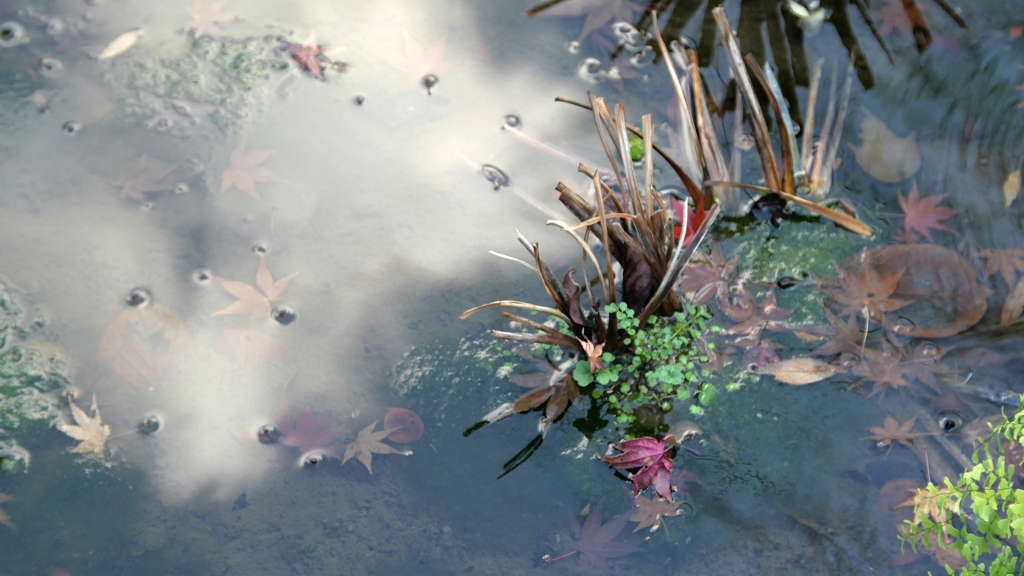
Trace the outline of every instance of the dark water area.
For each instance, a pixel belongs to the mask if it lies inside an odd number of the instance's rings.
[[[758,155],[753,111],[740,92],[712,12],[718,2],[624,0],[384,2],[0,0],[0,575],[179,574],[923,574],[957,562],[946,554],[901,550],[898,534],[911,488],[961,474],[980,435],[1021,393],[1024,249],[1019,192],[1024,148],[1024,5],[1020,2],[730,0],[722,5],[742,51],[770,77],[809,167],[796,195],[854,216],[869,232],[861,236],[774,194]],[[546,310],[511,322],[495,306],[461,319],[463,311],[497,300],[552,305],[536,273],[502,255],[536,263],[524,247],[535,241],[559,282],[572,266],[580,282],[596,273],[577,243],[548,221],[576,222],[554,189],[560,181],[596,205],[594,183],[578,165],[613,174],[591,112],[554,99],[588,102],[587,91],[624,107],[630,125],[650,114],[653,140],[707,191],[715,188],[714,161],[694,154],[685,113],[655,39],[651,9],[687,90],[698,72],[711,135],[723,149],[723,179],[747,186],[716,188],[721,213],[673,289],[682,304],[706,306],[710,320],[682,391],[636,410],[630,424],[588,383],[551,421],[514,404],[532,382],[578,372],[576,354],[493,337],[492,331],[527,333],[531,321],[558,331]],[[672,454],[674,501],[645,520],[628,478],[601,460],[625,437],[669,434],[683,441]],[[658,157],[649,172],[662,204],[681,207],[691,195],[670,164]],[[781,122],[757,80],[754,89],[781,164]],[[601,239],[584,239],[604,266]]]

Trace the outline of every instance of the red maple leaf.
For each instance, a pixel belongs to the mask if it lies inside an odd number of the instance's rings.
[[[690,208],[688,204],[685,207],[688,212],[686,223],[686,231],[683,240],[684,247],[689,242],[705,220],[706,214],[702,203],[698,203],[696,210]],[[673,197],[669,198],[674,212],[677,223],[673,229],[673,233],[676,240],[679,240],[682,235],[682,223],[684,220],[684,205]]]
[[[670,482],[670,478],[673,467],[673,463],[668,454],[671,448],[666,442],[674,437],[669,435],[660,441],[651,437],[644,437],[623,441],[621,446],[613,445],[621,454],[601,459],[616,469],[639,469],[630,476],[634,486],[633,492],[634,496],[649,486],[653,485],[657,493],[672,502],[672,492]]]
[[[328,444],[349,435],[349,430],[342,428],[331,428],[328,418],[324,416],[317,417],[312,414],[311,408],[307,407],[292,426],[290,414],[286,413],[277,419],[278,427],[281,433],[280,444],[296,447],[304,454],[315,448],[323,451],[325,455],[341,459],[338,454],[326,448]]]
[[[931,234],[931,230],[953,231],[940,222],[958,214],[959,210],[936,206],[947,196],[944,194],[934,195],[921,198],[915,182],[909,194],[905,199],[898,191],[899,203],[904,212],[904,231],[898,235],[898,239],[910,242],[916,240],[915,234],[925,238],[930,242],[934,242]]]

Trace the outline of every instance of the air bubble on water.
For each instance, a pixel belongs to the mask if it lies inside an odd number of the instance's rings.
[[[567,51],[571,54],[579,54],[581,47],[579,41],[572,41],[567,43],[566,47]]]
[[[148,212],[152,211],[155,207],[155,203],[151,201],[146,201],[148,202],[144,202],[141,206],[141,209],[146,212]]]
[[[152,298],[150,292],[143,288],[135,288],[128,293],[125,298],[125,303],[130,306],[135,307],[143,307],[150,303]]]
[[[63,124],[61,129],[66,135],[73,136],[77,134],[81,130],[81,125],[74,121],[68,121]]]
[[[496,166],[490,164],[486,164],[482,166],[481,170],[486,179],[493,185],[495,191],[499,190],[502,187],[506,187],[510,185],[510,178],[506,173]]]
[[[158,431],[161,427],[162,423],[158,416],[154,415],[148,415],[138,425],[138,431],[145,435],[149,435]]]
[[[428,96],[430,95],[432,90],[439,82],[439,77],[434,74],[426,74],[421,80],[422,85],[427,89]]]
[[[190,185],[184,182],[180,182],[175,185],[174,191],[175,194],[182,195],[186,194],[190,192]]]
[[[300,461],[301,465],[308,467],[314,467],[322,463],[325,459],[325,455],[319,451],[315,451],[303,455]]]
[[[631,23],[623,21],[619,21],[613,24],[612,29],[614,35],[616,39],[617,44],[631,51],[640,50],[643,46],[643,37]]]
[[[208,284],[213,277],[213,274],[209,270],[204,268],[194,271],[192,277],[195,282],[201,284]]]
[[[61,77],[65,70],[63,63],[58,59],[51,57],[43,57],[40,62],[40,74],[47,78],[53,79]]]
[[[514,128],[521,128],[521,119],[517,116],[513,114],[509,114],[504,117],[503,127]]]
[[[597,58],[589,57],[591,58],[586,58],[579,63],[577,69],[577,76],[582,79],[591,83],[595,83],[604,78],[604,76],[601,70],[601,63]]]
[[[257,243],[252,246],[253,253],[254,252],[261,255],[267,253],[268,249],[266,245],[262,243]]]
[[[942,350],[935,342],[925,341],[921,345],[918,351],[918,356],[917,360],[927,365],[931,365],[938,361],[942,354]]]
[[[356,105],[362,105],[365,101],[365,97],[361,95],[357,95],[353,100]]]
[[[277,427],[268,424],[260,427],[257,431],[257,438],[260,443],[267,445],[276,443],[280,439],[281,434]]]
[[[166,117],[162,117],[157,120],[152,126],[159,132],[165,132],[169,130],[173,127],[174,122],[172,118]]]
[[[910,334],[915,329],[915,324],[909,319],[905,317],[900,317],[892,326],[891,328],[894,333],[901,336]]]
[[[959,412],[955,410],[944,410],[937,415],[937,422],[941,431],[946,434],[957,434],[961,431],[965,421],[964,416]]]
[[[66,28],[64,21],[59,18],[51,18],[47,21],[46,28],[46,32],[51,36],[58,36],[64,32]]]
[[[287,325],[293,322],[297,317],[297,313],[289,307],[284,305],[279,305],[273,310],[272,315],[273,319],[282,325]]]
[[[0,48],[12,48],[29,41],[24,28],[19,22],[9,21],[0,24]]]

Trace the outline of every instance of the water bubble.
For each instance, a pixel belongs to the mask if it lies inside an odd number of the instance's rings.
[[[137,288],[130,291],[125,298],[125,303],[130,306],[135,307],[142,307],[148,304],[151,300],[151,295],[148,290],[141,288]]]
[[[260,443],[268,445],[276,443],[280,439],[281,433],[275,426],[267,424],[260,427],[257,431],[257,438]]]
[[[937,415],[937,422],[942,432],[946,434],[957,434],[961,431],[965,421],[964,416],[959,412],[955,410],[944,410]]]
[[[516,128],[521,128],[521,120],[517,115],[509,114],[504,117],[503,127]]]
[[[257,243],[252,246],[253,253],[254,252],[261,255],[267,253],[268,249],[266,245],[261,243]]]
[[[147,201],[142,204],[141,209],[146,212],[148,212],[152,211],[155,207],[155,203],[151,201]]]
[[[504,186],[505,187],[510,186],[510,179],[506,173],[494,165],[486,164],[482,166],[481,171],[487,180],[493,184],[495,192]]]
[[[591,83],[595,83],[602,78],[601,63],[598,59],[592,57],[590,58],[586,58],[579,63],[577,69],[577,76],[582,79]]]
[[[361,95],[357,95],[354,99],[354,103],[357,105],[362,105],[365,101],[365,97]]]
[[[619,21],[613,24],[612,29],[618,45],[622,46],[630,50],[639,50],[643,44],[643,37],[631,23],[623,21]]]
[[[428,95],[431,95],[431,89],[439,83],[439,77],[434,74],[426,74],[420,81],[427,90]]]
[[[62,392],[61,397],[70,404],[76,400],[81,395],[81,391],[77,388],[73,387],[69,387]]]
[[[180,182],[175,185],[174,191],[175,194],[182,195],[186,194],[190,192],[190,185],[184,182]]]
[[[43,57],[40,62],[40,74],[47,78],[53,79],[61,77],[65,70],[63,63],[58,59],[50,57]]]
[[[154,122],[153,127],[159,132],[165,132],[169,130],[173,127],[174,122],[172,118],[167,117],[163,117]]]
[[[81,125],[74,121],[68,121],[63,124],[61,129],[66,135],[73,136],[77,134],[81,129]]]
[[[48,35],[54,36],[58,36],[64,32],[66,28],[64,21],[59,18],[52,18],[47,21],[46,27],[46,31]]]
[[[197,270],[193,274],[193,280],[198,283],[203,284],[208,284],[213,277],[213,274],[206,268]]]
[[[854,354],[850,353],[844,353],[840,355],[839,361],[839,365],[843,368],[847,370],[851,369],[859,364],[860,360],[858,356]]]
[[[11,48],[28,41],[24,27],[19,23],[11,21],[0,24],[0,48]]]
[[[942,350],[935,342],[926,341],[921,344],[917,354],[917,360],[922,363],[927,365],[931,365],[938,361],[942,354]]]
[[[273,319],[282,325],[287,325],[293,322],[297,317],[297,313],[289,307],[284,305],[280,305],[275,308],[272,313]]]
[[[137,427],[139,432],[145,435],[149,435],[158,431],[161,427],[161,420],[155,415],[149,415],[140,422]]]
[[[325,460],[325,456],[321,453],[317,452],[312,452],[303,456],[301,461],[304,466],[314,467],[321,463]]]
[[[644,66],[653,62],[656,54],[654,50],[648,46],[643,46],[631,57],[629,59],[630,65],[637,68]]]
[[[903,336],[910,335],[916,325],[909,319],[905,317],[899,317],[896,322],[892,324],[891,329],[893,333],[899,336]]]
[[[570,41],[566,46],[567,51],[571,54],[579,54],[581,47],[579,41]]]

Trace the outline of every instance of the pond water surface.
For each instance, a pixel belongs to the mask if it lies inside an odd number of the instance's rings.
[[[813,63],[824,62],[818,121],[826,112],[828,83],[853,63],[852,88],[828,200],[843,198],[875,232],[865,239],[792,207],[775,224],[746,215],[755,196],[739,191],[704,245],[738,261],[711,305],[719,363],[708,366],[715,398],[681,400],[658,420],[662,428],[687,420],[701,431],[677,457],[680,511],[656,531],[624,529],[612,537],[637,549],[615,558],[581,554],[571,525],[590,513],[609,522],[632,509],[631,485],[597,458],[625,433],[584,396],[539,441],[536,411],[463,433],[490,411],[522,393],[507,376],[534,369],[528,349],[493,340],[489,331],[509,327],[494,309],[460,321],[460,312],[492,300],[548,301],[535,274],[488,251],[526,258],[516,233],[539,243],[557,276],[579,263],[578,245],[545,222],[571,219],[553,189],[558,180],[588,190],[577,163],[608,170],[590,112],[555,101],[556,95],[586,102],[586,90],[625,106],[631,124],[652,113],[656,141],[679,153],[680,115],[663,60],[656,59],[645,9],[657,8],[666,39],[694,48],[722,145],[736,156],[742,181],[764,185],[756,150],[733,148],[734,135],[749,140],[749,124],[733,132],[735,92],[708,3],[688,1],[567,0],[527,17],[532,2],[244,0],[147,2],[124,0],[0,0],[0,330],[0,495],[0,574],[576,574],[917,574],[941,569],[934,556],[901,554],[890,485],[958,474],[972,446],[969,434],[940,435],[953,413],[964,428],[1000,411],[988,392],[1019,392],[1020,336],[1011,299],[1024,266],[1019,192],[1024,130],[1024,5],[1020,1],[967,3],[875,1],[869,5],[831,1],[802,21],[783,1],[724,2],[744,52],[772,65],[797,124],[805,120]],[[748,367],[810,354],[830,339],[828,313],[864,323],[834,298],[839,271],[856,275],[864,249],[944,246],[899,252],[889,270],[938,270],[949,291],[925,294],[844,354],[866,359],[818,383],[791,387]],[[381,431],[389,408],[411,409],[425,422],[422,439],[384,441],[368,467],[349,449],[357,435]],[[879,376],[867,347],[907,359],[925,349],[942,361],[921,373]],[[105,446],[74,452],[72,407],[111,427]],[[913,445],[879,446],[866,429],[881,426],[886,416],[917,421]],[[918,195],[945,209],[931,227],[913,228],[905,213]],[[667,165],[657,163],[656,187],[683,189]],[[530,457],[506,475],[506,463],[526,447]],[[323,46],[315,66],[292,55]]]

